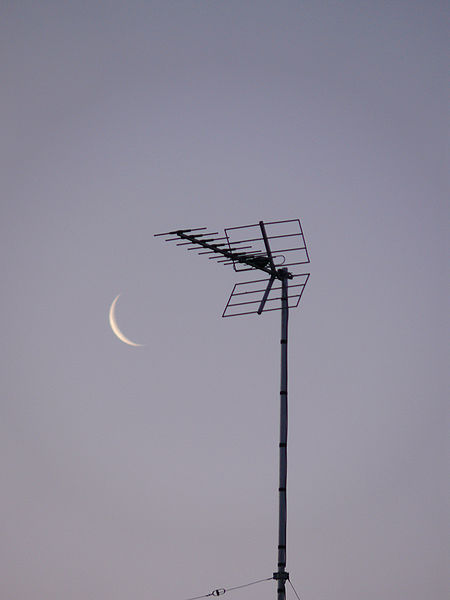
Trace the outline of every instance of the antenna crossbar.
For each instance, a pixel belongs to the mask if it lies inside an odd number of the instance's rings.
[[[179,230],[171,233],[175,233],[179,238],[200,246],[215,253],[223,255],[226,259],[230,260],[234,263],[238,263],[246,265],[252,268],[266,272],[272,277],[282,280],[287,276],[284,269],[276,269],[271,255],[260,254],[256,256],[254,252],[246,253],[238,252],[233,249],[220,247],[224,245],[213,243],[213,240],[207,240],[201,239],[199,235],[195,234],[186,233],[186,230]],[[288,272],[287,277],[291,279],[294,276]]]

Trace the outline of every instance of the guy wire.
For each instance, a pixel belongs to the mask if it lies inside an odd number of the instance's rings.
[[[298,600],[300,600],[300,596],[299,596],[290,579],[288,579],[288,581],[292,588]]]
[[[219,588],[207,594],[199,596],[188,598],[185,600],[199,600],[205,598],[213,597],[223,595],[228,591],[231,591],[251,586],[262,582],[267,581],[273,580],[273,577],[269,577],[241,585],[227,588]]]

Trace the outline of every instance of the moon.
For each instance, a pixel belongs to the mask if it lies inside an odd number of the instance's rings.
[[[112,330],[117,337],[123,342],[128,345],[136,347],[143,346],[143,344],[136,343],[127,338],[121,331],[118,326],[115,316],[115,310],[116,304],[120,295],[119,293],[113,301],[110,307],[109,314],[109,322]]]

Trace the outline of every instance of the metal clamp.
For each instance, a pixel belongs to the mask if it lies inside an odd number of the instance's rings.
[[[281,572],[275,572],[273,575],[273,579],[276,580],[285,580],[283,581],[289,580],[289,573],[285,571]]]

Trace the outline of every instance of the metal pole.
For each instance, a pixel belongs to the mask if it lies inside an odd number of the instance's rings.
[[[290,575],[285,571],[286,565],[286,535],[287,513],[287,443],[288,421],[288,379],[287,375],[288,367],[288,315],[289,311],[288,306],[288,271],[285,269],[279,271],[283,276],[281,280],[282,288],[281,341],[281,366],[280,389],[280,432],[279,455],[279,526],[278,549],[278,571],[274,574],[274,578],[278,580],[277,593],[278,600],[285,600],[285,584]]]

